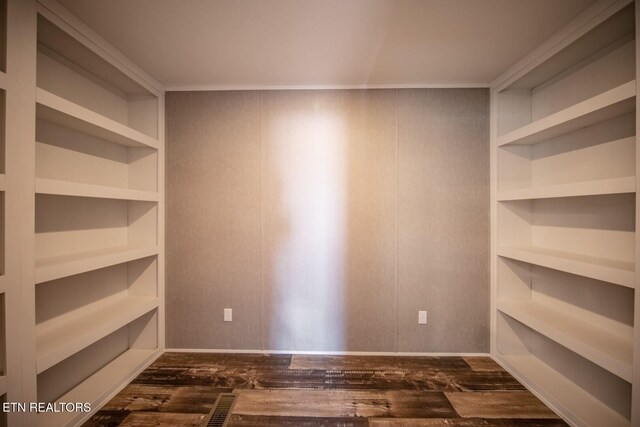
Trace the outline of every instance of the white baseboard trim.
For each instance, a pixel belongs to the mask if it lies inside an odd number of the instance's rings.
[[[490,357],[490,353],[442,352],[375,352],[353,351],[316,351],[276,350],[242,349],[203,349],[181,348],[167,348],[164,352],[175,353],[210,353],[249,354],[284,354],[307,355],[326,355],[330,356],[334,355],[357,356],[404,356],[408,357],[415,356],[435,356],[439,357],[456,356],[475,356]]]

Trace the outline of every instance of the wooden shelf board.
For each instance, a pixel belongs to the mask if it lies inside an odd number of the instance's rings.
[[[621,40],[632,39],[634,35],[634,25],[635,19],[633,7],[628,7],[619,11],[566,46],[549,57],[542,57],[537,60],[538,64],[500,89],[500,91],[514,89],[533,89],[589,58]]]
[[[37,104],[36,113],[38,118],[53,122],[72,129],[116,143],[126,146],[159,148],[159,141],[127,126],[106,117],[40,88],[36,88],[36,100]]]
[[[514,356],[499,354],[496,358],[503,366],[521,382],[535,393],[544,401],[560,412],[571,418],[573,422],[579,425],[586,425],[616,427],[629,427],[629,420],[608,407],[600,401],[535,357],[530,355]]]
[[[99,409],[111,396],[124,387],[137,375],[160,355],[160,349],[129,349],[67,393],[59,398],[57,402],[91,402],[92,413],[84,413],[63,412],[59,413],[41,413],[37,415],[37,426],[70,425],[78,424],[87,419]]]
[[[36,284],[74,275],[151,256],[159,254],[157,245],[150,245],[148,246],[127,246],[97,250],[36,260]]]
[[[158,307],[158,298],[154,297],[126,296],[118,296],[82,308],[40,325],[36,325],[36,333],[37,373],[40,373],[62,361],[92,344]]]
[[[149,96],[154,95],[139,83],[131,78],[118,67],[104,57],[106,53],[101,49],[95,50],[97,46],[92,43],[87,44],[87,39],[82,37],[83,42],[68,33],[49,20],[44,16],[39,14],[37,32],[38,50],[51,51],[108,84],[129,95],[138,96]]]
[[[565,272],[595,279],[635,289],[635,268],[634,263],[630,262],[600,258],[560,251],[538,248],[510,247],[500,247],[497,252],[499,256],[513,259]]]
[[[520,189],[498,192],[497,201],[524,200],[549,198],[570,197],[629,193],[635,193],[636,189],[636,177],[623,177],[621,178],[616,178],[572,183]]]
[[[633,348],[632,341],[611,333],[559,311],[533,301],[498,301],[498,310],[554,341],[616,375],[628,382],[632,382]]]
[[[0,89],[6,91],[7,87],[7,76],[5,72],[0,71]]]
[[[63,181],[50,179],[36,178],[35,187],[36,194],[44,194],[70,196],[99,198],[141,201],[150,201],[157,202],[159,199],[159,194],[155,192],[128,189],[88,184]]]
[[[497,140],[498,147],[513,144],[522,145],[529,144],[535,144],[617,116],[635,111],[635,94],[636,82],[633,80],[589,99],[501,136]]]
[[[6,179],[5,174],[0,174],[0,191],[6,191]]]
[[[6,377],[5,375],[1,375],[0,378],[0,396],[6,394],[7,390]]]

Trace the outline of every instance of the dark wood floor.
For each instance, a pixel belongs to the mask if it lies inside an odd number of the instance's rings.
[[[352,427],[493,426],[563,426],[567,425],[509,374],[488,357],[437,357],[329,356],[165,353],[86,423],[85,427],[106,426],[199,426],[220,392],[233,392],[237,395],[230,426]]]

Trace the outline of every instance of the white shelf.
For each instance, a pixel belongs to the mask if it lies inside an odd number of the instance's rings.
[[[581,425],[616,427],[629,427],[630,421],[610,408],[556,371],[533,356],[509,356],[502,354],[496,359],[519,380],[529,387],[536,394],[548,403],[567,416],[575,423]]]
[[[36,113],[37,117],[94,136],[126,146],[159,148],[159,141],[127,126],[96,113],[88,109],[40,88],[36,88],[36,100],[37,104]]]
[[[38,194],[44,194],[70,196],[99,198],[141,201],[151,201],[156,202],[160,199],[157,192],[144,191],[80,183],[70,182],[50,179],[36,178],[35,191]]]
[[[499,137],[496,142],[498,146],[513,144],[521,145],[534,144],[568,133],[587,126],[631,112],[635,110],[635,102],[636,82],[633,80],[608,91],[539,120]]]
[[[160,355],[160,351],[156,349],[129,349],[67,393],[59,398],[57,402],[91,402],[92,413],[99,409],[113,394],[122,388]],[[91,415],[87,413],[75,413],[71,412],[55,413],[50,412],[37,414],[37,426],[52,426],[71,425],[79,423]]]
[[[37,374],[53,366],[140,317],[158,307],[158,299],[154,297],[119,296],[84,307],[73,312],[36,327]]]
[[[7,376],[4,375],[0,376],[0,396],[4,395],[7,391],[6,381],[6,377]]]
[[[5,72],[0,71],[0,89],[5,90],[7,89],[7,77]]]
[[[560,251],[538,248],[508,247],[500,247],[497,252],[499,256],[517,260],[565,272],[595,279],[635,289],[635,268],[634,263],[630,262],[600,258]]]
[[[621,40],[632,39],[634,34],[634,23],[635,19],[633,7],[626,8],[610,17],[575,40],[550,57],[540,57],[535,60],[539,63],[523,74],[516,76],[514,80],[499,90],[512,89],[533,89],[580,63],[608,48]]]
[[[632,341],[608,332],[562,312],[532,301],[499,301],[498,310],[540,333],[628,382],[632,382],[633,346]]]
[[[137,246],[127,246],[97,250],[36,260],[36,284],[74,275],[151,256],[158,254],[158,248],[155,244],[143,247]]]
[[[6,181],[5,176],[4,174],[0,174],[0,191],[6,191]]]
[[[498,192],[497,201],[503,201],[524,200],[550,198],[569,197],[599,195],[631,193],[635,193],[636,189],[636,177],[623,177],[621,178],[616,178],[554,185],[528,188],[505,191]]]

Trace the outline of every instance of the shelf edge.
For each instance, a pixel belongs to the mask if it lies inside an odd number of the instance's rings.
[[[635,107],[635,102],[627,106],[623,105],[636,95],[635,89],[636,83],[635,79],[561,110],[548,116],[516,129],[504,135],[498,137],[496,142],[498,147],[513,145],[534,144],[587,126],[579,126],[551,136],[545,136],[540,141],[535,136],[550,132],[556,128],[583,120],[593,114],[613,109],[614,113],[609,119],[633,110],[629,106]],[[622,111],[617,111],[616,106],[620,107]]]
[[[63,345],[53,349],[47,353],[36,356],[36,372],[39,374],[83,350],[101,339],[159,307],[159,299],[156,297],[135,297],[140,299],[135,306],[130,308],[127,312],[123,313],[116,319],[111,318],[101,325],[94,328],[92,335],[77,336],[66,341]],[[36,336],[36,349],[38,340]],[[62,326],[58,326],[54,329],[58,329]]]
[[[588,343],[573,337],[567,332],[543,320],[536,319],[532,319],[532,315],[520,311],[513,307],[509,307],[509,303],[504,301],[499,301],[497,305],[497,309],[504,314],[525,325],[542,335],[613,374],[630,383],[633,375],[632,370],[632,364],[627,364],[624,362]],[[632,346],[629,342],[629,353],[632,354]],[[588,348],[596,354],[589,354]],[[565,315],[567,318],[572,316]]]
[[[500,247],[496,250],[498,256],[528,263],[551,269],[594,279],[630,288],[635,289],[635,272],[586,262],[557,256],[550,254],[527,253],[526,249],[506,247]],[[542,257],[547,259],[539,260],[535,260],[536,257]]]
[[[130,249],[120,252],[103,255],[90,256],[86,258],[46,266],[36,267],[35,283],[38,284],[66,277],[120,264],[159,254],[159,249],[157,245],[152,246]]]
[[[144,134],[134,129],[82,106],[41,88],[36,88],[36,104],[45,110],[37,108],[37,112],[36,117],[55,122],[57,121],[52,116],[62,116],[66,118],[64,123],[59,123],[64,126],[69,126],[68,121],[84,123],[84,129],[75,129],[77,130],[88,133],[87,129],[97,129],[101,131],[89,134],[116,143],[131,146],[144,146],[156,149],[159,149],[159,140]]]
[[[159,202],[159,194],[155,192],[140,190],[136,190],[114,187],[96,185],[41,178],[36,178],[35,190],[36,194],[41,194],[67,196],[96,198],[137,201]]]

